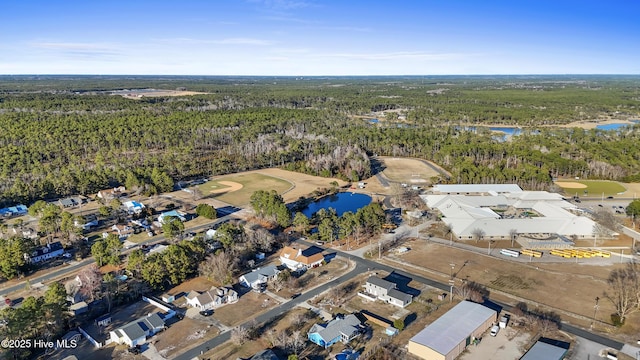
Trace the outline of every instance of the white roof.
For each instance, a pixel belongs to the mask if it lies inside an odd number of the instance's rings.
[[[422,195],[421,197],[429,207],[439,210],[443,216],[443,222],[450,226],[456,235],[462,237],[472,237],[475,229],[483,229],[485,236],[508,237],[512,228],[523,234],[557,234],[565,236],[592,236],[595,223],[590,219],[584,216],[577,216],[567,210],[574,210],[576,206],[562,199],[561,195],[542,191],[521,191],[496,195],[475,196],[459,195]],[[521,209],[532,209],[541,216],[526,218],[504,218],[490,208],[505,208],[510,207]]]
[[[441,354],[446,355],[471,334],[489,319],[497,317],[497,312],[480,304],[475,303],[468,301],[463,301],[457,305],[417,334],[410,341],[430,348]]]
[[[510,193],[520,192],[523,190],[516,184],[439,184],[433,186],[433,192],[450,193],[486,193],[490,192],[501,193],[509,192]]]

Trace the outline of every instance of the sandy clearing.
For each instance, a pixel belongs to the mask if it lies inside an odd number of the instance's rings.
[[[587,185],[581,183],[575,182],[570,182],[559,181],[555,182],[555,184],[563,188],[580,189],[587,188]]]
[[[218,181],[218,183],[226,186],[225,188],[215,189],[210,191],[210,193],[222,193],[233,192],[239,190],[243,188],[243,185],[239,183],[230,181]]]

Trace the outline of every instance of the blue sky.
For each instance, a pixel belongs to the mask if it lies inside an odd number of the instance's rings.
[[[177,1],[7,0],[0,11],[0,74],[169,74],[202,75],[412,75],[479,74],[640,74],[640,22],[637,18],[640,2],[632,0],[566,1],[427,0],[369,1],[351,0],[192,0]]]

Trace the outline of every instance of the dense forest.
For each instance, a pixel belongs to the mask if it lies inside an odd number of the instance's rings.
[[[303,78],[285,77],[125,77],[103,76],[1,76],[0,85],[0,203],[28,202],[76,194],[88,194],[119,184],[143,189],[150,193],[167,190],[173,181],[274,166],[321,176],[336,176],[353,182],[371,176],[370,156],[379,155],[411,156],[435,161],[451,172],[450,182],[514,182],[531,189],[547,189],[553,177],[573,176],[622,180],[640,180],[640,125],[613,131],[560,127],[575,121],[611,119],[640,119],[640,76],[570,76],[352,77]],[[114,89],[183,89],[204,93],[189,96],[128,98],[111,94]],[[504,139],[481,125],[511,125],[521,128],[521,134]]]

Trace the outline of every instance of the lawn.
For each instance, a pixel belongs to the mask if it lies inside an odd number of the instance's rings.
[[[383,172],[384,175],[391,180],[409,183],[412,182],[429,182],[431,177],[439,175],[439,173],[419,160],[408,158],[379,157],[379,158],[384,164],[385,168]]]
[[[249,203],[251,195],[258,190],[263,190],[267,191],[274,190],[281,194],[293,187],[292,183],[282,179],[259,173],[255,172],[251,173],[246,173],[222,177],[204,184],[199,187],[205,197],[212,197],[230,204],[237,206],[243,206]],[[232,182],[242,186],[231,187]],[[224,190],[229,187],[229,191]]]
[[[585,185],[587,188],[576,188],[573,186],[563,187],[563,180],[556,183],[559,186],[563,188],[568,195],[576,195],[583,197],[589,196],[594,197],[603,196],[614,196],[618,194],[623,193],[627,190],[624,186],[617,182],[600,180],[570,180],[569,183],[577,183]]]

